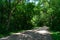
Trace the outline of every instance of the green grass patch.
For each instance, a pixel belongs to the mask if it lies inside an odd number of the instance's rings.
[[[60,40],[60,32],[52,32],[52,34],[51,35],[53,40]]]
[[[8,36],[12,34],[13,33],[17,33],[25,31],[26,30],[18,30],[20,31],[16,31],[8,32],[0,33],[0,38]]]

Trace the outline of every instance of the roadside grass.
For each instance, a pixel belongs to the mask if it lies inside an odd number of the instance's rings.
[[[6,32],[7,33],[3,32],[5,33],[0,33],[0,38],[8,36],[12,34],[13,33],[17,33],[25,31],[26,30],[20,30],[18,31]]]
[[[52,34],[51,35],[53,40],[60,40],[60,32],[51,32]]]

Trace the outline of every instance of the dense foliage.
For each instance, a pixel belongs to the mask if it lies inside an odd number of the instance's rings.
[[[33,2],[29,2],[31,3],[24,1],[26,0],[12,0],[14,1],[10,0],[0,0],[0,33],[2,33],[6,32],[4,33],[17,31],[24,30],[31,29],[35,27],[40,27],[45,25],[49,27],[54,30],[60,31],[60,4],[59,0],[55,1],[57,0],[39,0],[39,1],[36,5],[35,2],[37,1]]]

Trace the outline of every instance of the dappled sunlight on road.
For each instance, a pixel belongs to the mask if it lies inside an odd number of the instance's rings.
[[[37,32],[42,34],[49,33],[47,30],[39,30],[41,31],[37,31]]]

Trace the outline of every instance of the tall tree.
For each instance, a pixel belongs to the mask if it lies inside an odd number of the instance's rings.
[[[11,17],[14,12],[14,10],[16,10],[17,3],[18,5],[21,1],[22,3],[22,0],[15,0],[16,3],[15,4],[13,8],[11,8],[11,1],[13,0],[9,0],[8,2],[9,6],[9,11],[8,15],[9,13],[8,18],[7,29],[8,30],[10,25],[10,21]]]

